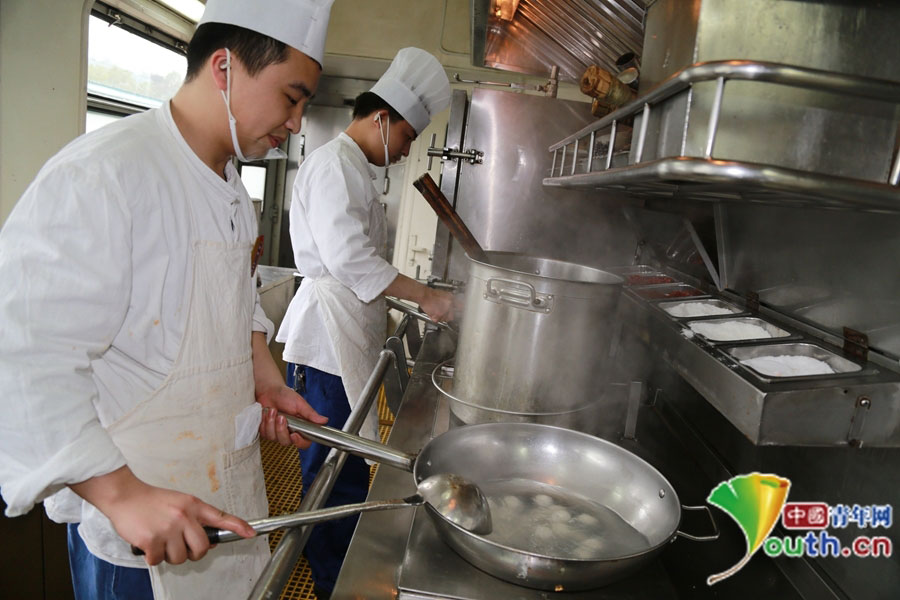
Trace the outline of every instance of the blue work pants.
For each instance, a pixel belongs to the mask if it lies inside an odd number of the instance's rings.
[[[75,598],[77,600],[153,600],[153,596],[148,569],[117,566],[95,556],[88,550],[77,531],[78,524],[69,523],[67,527],[69,560]]]

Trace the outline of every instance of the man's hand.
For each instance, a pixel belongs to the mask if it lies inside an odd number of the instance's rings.
[[[264,407],[259,430],[261,437],[278,442],[283,445],[293,445],[301,449],[308,448],[311,442],[298,434],[289,432],[286,421],[283,416],[278,415],[278,411],[302,418],[316,424],[325,424],[328,419],[320,415],[298,394],[286,386],[283,376],[276,364],[266,343],[266,336],[261,332],[253,332],[251,338],[254,373],[255,394],[256,400]]]
[[[421,299],[419,303],[422,310],[431,318],[436,321],[452,321],[458,308],[454,296],[449,292],[425,287]]]
[[[322,425],[328,422],[328,418],[318,414],[299,394],[282,384],[261,392],[257,389],[257,401],[264,406],[259,432],[263,438],[275,441],[283,445],[293,445],[301,449],[308,448],[311,443],[299,434],[290,432],[284,417],[278,414],[280,412],[299,417],[313,423]]]
[[[456,313],[461,311],[461,300],[449,292],[429,287],[402,274],[398,274],[396,278],[388,285],[383,294],[414,302],[432,319],[436,321],[452,321]]]
[[[210,505],[191,495],[149,485],[138,479],[128,467],[124,466],[110,473],[68,486],[77,494],[95,506],[109,518],[118,534],[127,542],[141,549],[148,565],[155,565],[164,561],[174,564],[201,559],[211,547],[203,527],[208,526],[230,530],[246,538],[253,537],[255,532],[246,521]]]

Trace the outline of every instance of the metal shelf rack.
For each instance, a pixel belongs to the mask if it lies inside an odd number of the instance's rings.
[[[725,84],[732,80],[755,81],[837,94],[850,100],[861,99],[892,103],[900,110],[900,83],[774,63],[734,60],[694,64],[676,73],[643,96],[549,147],[552,157],[551,175],[543,180],[544,185],[570,188],[619,190],[642,198],[674,198],[711,201],[740,201],[895,213],[900,211],[900,154],[895,147],[890,169],[885,181],[871,181],[758,163],[717,159],[714,150],[723,107]],[[692,89],[693,83],[715,81],[716,86],[711,105],[704,149],[700,156],[676,156],[643,161],[651,111],[681,92]],[[640,117],[640,122],[633,134],[629,165],[615,166],[614,149],[621,124],[632,117]],[[608,132],[610,137],[605,157],[594,155],[598,135]]]

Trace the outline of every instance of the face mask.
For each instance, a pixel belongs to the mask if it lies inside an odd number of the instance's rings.
[[[229,122],[230,132],[234,148],[235,154],[241,162],[249,162],[257,160],[266,160],[283,159],[287,158],[287,154],[279,148],[271,148],[265,155],[258,157],[246,157],[241,150],[238,140],[236,130],[236,120],[231,111],[230,106],[231,78],[231,64],[230,51],[226,47],[226,91],[220,91],[225,102]]]
[[[381,121],[381,114],[377,112],[375,119],[379,124],[384,150],[385,161],[384,162],[384,179],[383,194],[385,195],[389,192],[390,182],[388,174],[389,162],[389,156],[388,147],[390,132],[390,116],[387,117],[387,127],[384,126]]]

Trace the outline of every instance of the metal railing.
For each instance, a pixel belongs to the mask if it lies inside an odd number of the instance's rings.
[[[272,555],[247,600],[274,600],[279,598],[303,550],[312,530],[312,524],[287,530]],[[380,352],[375,368],[369,377],[358,402],[351,412],[343,428],[344,432],[357,434],[377,397],[382,383],[388,375],[392,365],[396,373],[400,356],[390,349],[385,349]],[[298,512],[303,512],[321,508],[325,503],[348,456],[347,452],[332,448],[309,489],[305,492]],[[405,354],[401,359],[405,366]],[[399,382],[399,373],[394,374]]]
[[[900,104],[900,83],[775,63],[734,60],[694,64],[676,73],[641,97],[549,147],[549,151],[553,153],[550,178],[577,174],[579,146],[587,139],[588,147],[583,173],[600,173],[611,168],[618,124],[640,112],[642,117],[637,139],[633,140],[634,150],[633,166],[639,165],[642,161],[652,107],[691,87],[694,83],[712,81],[717,83],[709,118],[708,132],[702,158],[708,160],[713,158],[718,126],[726,83],[731,80],[757,81],[821,91],[853,97]],[[610,138],[603,168],[597,171],[593,170],[595,159],[594,148],[598,131],[610,129]],[[886,183],[896,187],[900,182],[900,152],[895,153]],[[571,145],[571,164],[567,161]]]

